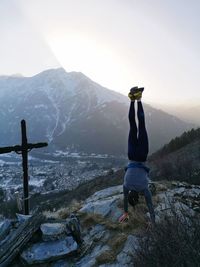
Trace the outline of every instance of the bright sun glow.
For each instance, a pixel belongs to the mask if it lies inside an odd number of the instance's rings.
[[[48,37],[47,41],[51,49],[62,66],[68,71],[79,71],[83,73],[95,81],[106,87],[113,89],[123,88],[125,83],[125,78],[126,74],[123,67],[120,63],[120,58],[111,48],[96,40],[88,37],[84,35],[72,33],[65,35],[63,33],[59,34],[57,33]],[[112,83],[116,80],[116,82]]]

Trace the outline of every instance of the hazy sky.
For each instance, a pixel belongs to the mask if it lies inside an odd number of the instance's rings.
[[[200,102],[200,24],[200,0],[0,0],[0,74],[9,74],[20,73],[26,76],[31,76],[43,70],[62,66],[68,71],[80,71],[102,85],[126,95],[131,86],[138,85],[146,87],[144,98],[147,102],[172,103],[181,103],[185,101]]]

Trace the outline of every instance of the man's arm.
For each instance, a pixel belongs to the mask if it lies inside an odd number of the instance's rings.
[[[148,188],[144,190],[144,194],[146,203],[149,210],[150,216],[152,223],[155,223],[155,215],[154,208],[153,206],[151,193]]]
[[[128,210],[128,196],[129,190],[124,186],[123,185],[124,200],[124,214],[119,218],[119,222],[124,222],[128,220],[129,219]]]

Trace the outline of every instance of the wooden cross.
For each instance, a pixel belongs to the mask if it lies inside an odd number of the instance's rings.
[[[13,152],[13,151],[17,153],[18,154],[22,154],[22,158],[23,176],[23,187],[24,199],[23,197],[24,203],[24,213],[25,215],[29,215],[29,193],[28,174],[28,153],[31,149],[35,148],[39,148],[44,147],[49,145],[46,143],[38,143],[34,144],[30,143],[27,142],[26,127],[26,123],[24,119],[23,121],[22,119],[21,124],[22,144],[9,147],[4,147],[0,148],[0,154],[3,154]]]

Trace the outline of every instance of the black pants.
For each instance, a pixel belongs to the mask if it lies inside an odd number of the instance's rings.
[[[141,101],[138,101],[138,108],[137,112],[138,120],[138,130],[137,127],[135,117],[135,102],[131,101],[129,112],[129,116],[130,130],[128,140],[128,156],[129,160],[137,161],[142,162],[146,161],[149,150],[148,139],[148,137],[145,125],[145,117],[143,107]]]

